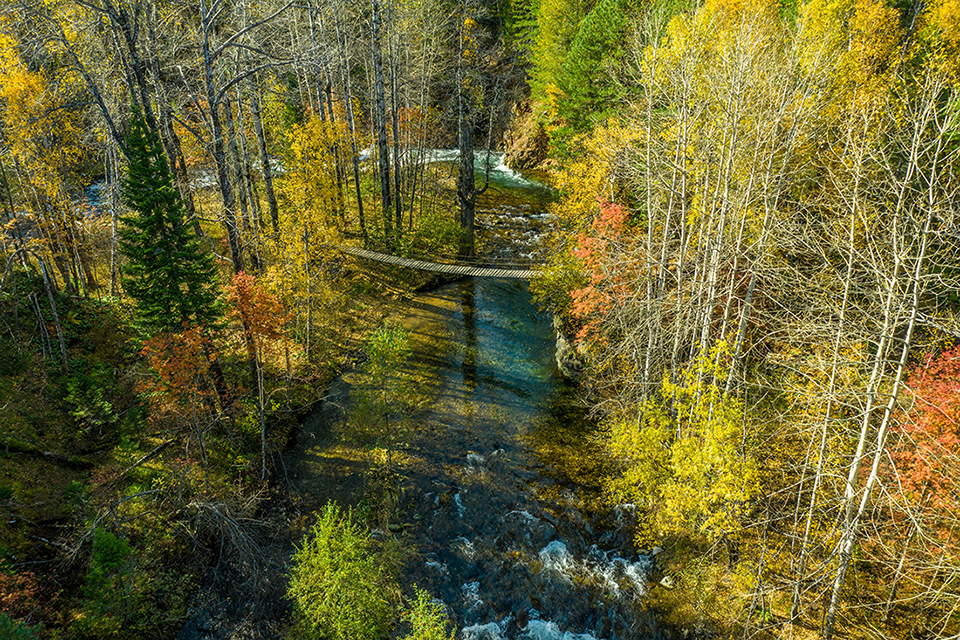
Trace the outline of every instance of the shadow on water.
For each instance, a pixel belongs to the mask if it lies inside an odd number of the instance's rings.
[[[525,283],[467,279],[426,295],[402,323],[415,340],[410,365],[429,378],[435,391],[430,405],[417,418],[419,432],[409,453],[402,517],[412,525],[406,535],[417,556],[407,566],[406,580],[426,589],[444,602],[463,639],[529,638],[567,640],[658,637],[653,618],[640,607],[650,563],[644,558],[620,558],[615,551],[632,551],[629,528],[591,516],[577,484],[580,470],[564,468],[579,457],[596,426],[587,419],[571,388],[559,377],[554,360],[554,336],[551,318],[535,312]]]
[[[589,455],[597,428],[577,402],[576,391],[561,378],[555,363],[555,335],[551,318],[536,311],[526,282],[468,278],[419,295],[416,304],[401,320],[414,349],[407,365],[427,403],[411,421],[417,427],[400,470],[404,483],[399,517],[406,525],[404,546],[413,550],[405,568],[404,583],[418,585],[443,602],[462,640],[573,640],[661,638],[654,616],[642,608],[652,563],[648,557],[637,556],[632,545],[631,511],[629,504],[606,513],[597,510],[601,457]],[[506,257],[526,254],[535,258],[548,216],[544,207],[551,197],[548,188],[503,182],[484,199],[479,216]],[[340,381],[330,393],[339,406],[349,407],[350,384]],[[303,491],[311,482],[307,472]]]

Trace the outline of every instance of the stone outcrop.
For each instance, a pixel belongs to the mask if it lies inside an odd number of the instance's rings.
[[[510,127],[504,134],[504,160],[506,165],[515,170],[534,169],[540,167],[547,158],[549,142],[549,138],[546,132],[533,113],[529,99],[526,99],[514,106]]]

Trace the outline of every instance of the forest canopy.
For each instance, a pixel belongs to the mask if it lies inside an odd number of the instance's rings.
[[[636,549],[662,548],[683,589],[657,591],[650,602],[677,628],[704,621],[727,637],[951,638],[960,633],[960,385],[957,368],[960,331],[960,3],[956,0],[705,0],[698,2],[615,0],[335,0],[183,3],[164,0],[5,0],[0,26],[0,203],[3,275],[0,281],[0,458],[0,630],[26,637],[157,637],[182,626],[199,575],[222,557],[238,582],[263,592],[261,618],[283,621],[283,593],[253,532],[301,408],[362,352],[385,434],[406,387],[386,389],[396,366],[377,366],[377,351],[407,343],[394,329],[373,332],[373,307],[416,284],[395,272],[365,273],[336,249],[342,245],[471,264],[489,257],[475,211],[490,187],[489,150],[501,150],[514,168],[537,169],[557,190],[550,208],[549,260],[530,287],[583,368],[580,391],[604,426],[597,443],[605,505],[637,505]],[[349,537],[364,570],[384,583],[359,516],[331,505],[304,548],[290,591],[304,617],[314,599],[308,568]],[[414,607],[439,637],[447,634],[438,609],[418,590]],[[377,599],[376,635],[387,633],[402,598]],[[34,565],[57,557],[60,589],[46,588]],[[428,160],[437,148],[457,150],[455,172]],[[319,621],[299,619],[299,627],[326,638]]]

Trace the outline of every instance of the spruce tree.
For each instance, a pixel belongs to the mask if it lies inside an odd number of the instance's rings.
[[[577,32],[570,45],[570,49],[557,74],[557,82],[563,96],[558,102],[558,114],[565,119],[574,134],[586,131],[594,122],[605,119],[610,109],[616,102],[618,87],[606,70],[607,67],[617,68],[621,66],[622,48],[631,9],[629,0],[599,0],[582,21]]]
[[[129,165],[123,183],[123,201],[133,214],[121,218],[124,225],[120,233],[120,247],[127,260],[122,270],[122,282],[127,293],[136,301],[141,323],[149,332],[179,329],[184,323],[205,324],[215,321],[218,315],[216,304],[216,270],[210,253],[203,250],[191,227],[185,223],[184,207],[176,188],[158,134],[148,127],[142,115],[135,110],[125,139],[128,149]]]

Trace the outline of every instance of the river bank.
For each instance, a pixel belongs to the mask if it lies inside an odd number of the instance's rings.
[[[652,556],[638,554],[632,543],[632,509],[627,505],[612,510],[599,507],[599,456],[592,455],[594,424],[588,420],[574,390],[557,371],[552,318],[534,309],[525,284],[463,280],[420,293],[392,318],[411,338],[412,352],[405,369],[415,384],[418,407],[403,418],[391,468],[386,469],[365,433],[355,391],[365,383],[358,368],[343,372],[327,387],[321,404],[307,418],[283,457],[284,479],[262,515],[271,528],[266,572],[275,576],[262,582],[259,598],[226,598],[227,608],[200,607],[180,638],[280,637],[288,611],[283,596],[285,568],[295,544],[312,522],[313,515],[329,500],[365,514],[375,536],[395,538],[403,555],[402,583],[409,596],[414,584],[444,603],[448,617],[464,640],[504,639],[569,640],[666,637],[643,604],[653,572]]]

